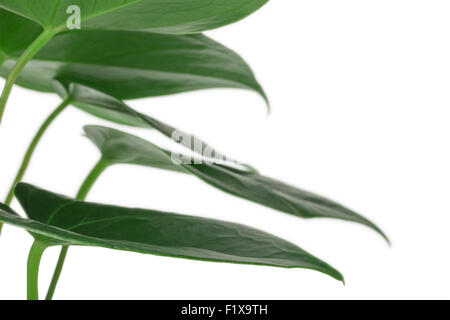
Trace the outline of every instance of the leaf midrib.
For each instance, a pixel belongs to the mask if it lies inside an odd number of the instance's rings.
[[[223,259],[215,259],[211,258],[205,259],[185,255],[165,254],[158,252],[145,251],[136,247],[139,243],[130,241],[120,240],[107,240],[92,236],[88,236],[51,225],[48,225],[35,220],[30,220],[37,225],[24,225],[25,219],[18,217],[11,217],[10,214],[4,213],[9,224],[14,225],[17,227],[26,229],[30,232],[45,236],[65,244],[88,246],[95,246],[124,251],[129,251],[165,257],[174,257],[197,261],[218,262],[245,265],[272,266],[289,269],[298,268],[309,268],[307,267],[289,266],[272,263],[242,262]],[[166,246],[150,245],[155,248],[171,248]],[[177,249],[183,249],[183,248],[199,250],[198,248],[188,247],[177,247]],[[289,260],[283,259],[274,259],[281,263],[283,261],[287,262]],[[59,231],[56,236],[51,230]],[[212,250],[200,249],[209,252],[217,252]],[[227,255],[231,257],[240,257],[236,255]],[[43,227],[50,228],[45,230],[41,229]],[[317,268],[311,268],[309,269],[320,270]],[[60,231],[64,234],[59,234]],[[142,244],[145,246],[149,244]]]

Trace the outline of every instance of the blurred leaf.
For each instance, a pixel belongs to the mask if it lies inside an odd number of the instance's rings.
[[[209,184],[225,192],[301,218],[332,218],[356,222],[372,228],[389,241],[385,234],[374,224],[355,212],[335,202],[314,194],[289,185],[277,180],[261,175],[256,172],[245,171],[222,164],[211,163],[206,159],[198,159],[188,156],[174,154],[138,137],[114,129],[98,126],[86,126],[85,131],[86,135],[99,149],[104,159],[112,164],[134,164],[173,170],[177,170],[176,167],[181,167],[188,173],[192,174]]]
[[[146,128],[155,129],[167,137],[197,153],[204,155],[206,151],[210,151],[216,159],[228,159],[223,155],[202,140],[193,135],[185,133],[171,126],[146,115],[139,113],[120,100],[96,90],[74,83],[67,82],[63,80],[54,80],[54,89],[62,98],[66,99],[70,98],[73,105],[86,112],[100,118],[121,124]],[[243,170],[256,171],[248,165],[240,164],[233,162]]]

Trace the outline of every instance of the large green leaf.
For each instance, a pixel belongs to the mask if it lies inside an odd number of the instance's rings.
[[[42,28],[33,22],[7,11],[0,9],[0,55],[16,55],[21,52],[31,44],[34,40],[42,32]]]
[[[165,95],[201,89],[218,88],[236,88],[252,90],[266,97],[249,66],[239,55],[204,35],[164,35],[145,32],[121,31],[92,31],[88,32],[72,32],[59,35],[50,41],[25,67],[17,80],[18,84],[27,88],[48,92],[53,92],[52,81],[56,78],[66,79],[123,99],[131,99]],[[22,52],[8,52],[8,59],[0,71],[0,76],[7,77]]]
[[[94,29],[137,30],[150,30],[165,33],[188,33],[197,32],[222,26],[240,20],[263,6],[269,0],[133,0],[0,0],[0,7],[16,13],[36,22],[46,28],[61,31],[66,29],[66,24],[69,17],[67,10],[71,5],[77,5],[81,11],[81,28],[85,30]]]
[[[69,94],[73,95],[72,103],[81,109],[101,118],[122,124],[145,127],[150,126],[116,98],[109,97],[104,92],[126,99],[163,95],[192,90],[222,87],[239,88],[253,90],[266,97],[249,66],[237,54],[202,35],[181,36],[159,35],[146,32],[92,31],[90,32],[74,32],[60,35],[53,39],[35,60],[28,64],[19,79],[19,84],[32,89],[58,93],[66,99]],[[0,8],[0,75],[6,77],[26,46],[40,33],[42,28],[37,24]],[[90,46],[90,51],[83,50],[86,45]],[[2,62],[6,57],[6,64],[1,68]]]
[[[0,206],[0,221],[28,230],[35,238],[49,246],[64,245],[72,245],[95,246],[165,256],[207,261],[262,265],[289,268],[305,268],[320,271],[342,281],[343,277],[337,270],[291,243],[264,232],[242,225],[221,221],[152,210],[136,209],[82,202],[74,200],[42,190],[27,184],[19,184],[16,188],[16,196],[30,219],[23,219],[4,206]]]
[[[179,167],[183,168],[186,172],[194,175],[209,184],[228,193],[301,218],[333,218],[356,222],[368,226],[376,231],[389,241],[383,232],[372,222],[353,211],[335,202],[252,171],[247,171],[221,164],[216,164],[204,159],[195,159],[190,156],[179,156],[168,151],[140,138],[114,129],[97,126],[86,126],[85,131],[86,135],[101,151],[103,159],[112,164],[134,164],[179,171]]]

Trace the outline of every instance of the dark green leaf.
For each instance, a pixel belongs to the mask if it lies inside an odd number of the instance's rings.
[[[18,84],[27,88],[47,92],[53,92],[52,81],[56,78],[63,79],[101,91],[120,99],[131,99],[165,95],[195,90],[215,88],[236,88],[252,90],[267,98],[249,66],[240,56],[204,35],[163,35],[144,32],[120,31],[86,31],[61,34],[50,41],[26,66],[17,80]],[[9,53],[9,59],[0,70],[0,75],[6,77],[22,52]]]
[[[269,0],[162,0],[35,0],[0,0],[0,7],[12,11],[38,23],[46,28],[61,31],[65,29],[69,15],[66,10],[73,5],[77,5],[81,11],[81,29],[86,30],[92,29],[137,30],[151,30],[162,33],[187,33],[198,32],[222,26],[240,20],[257,10]]]
[[[7,56],[16,55],[29,46],[39,35],[42,31],[42,28],[34,23],[10,12],[0,9],[0,55],[2,54]]]
[[[204,159],[199,163],[195,163],[200,159],[193,159],[189,156],[173,157],[169,151],[160,148],[149,142],[135,136],[116,130],[104,127],[94,126],[86,126],[85,130],[86,134],[99,148],[105,160],[113,164],[124,163],[144,165],[161,168],[165,166],[172,171],[177,166],[173,160],[183,160],[179,166],[209,184],[228,193],[292,215],[303,218],[333,218],[356,222],[368,226],[376,231],[389,241],[383,232],[374,224],[360,215],[335,202],[262,175],[256,172],[245,171],[225,165],[210,163]],[[148,157],[140,157],[139,161],[135,161],[133,154],[139,155],[146,154]],[[164,153],[166,156],[166,160],[162,166]],[[111,145],[115,147],[112,151]]]
[[[343,277],[337,270],[291,243],[264,232],[252,228],[237,224],[215,220],[144,209],[132,209],[77,201],[42,190],[26,184],[19,184],[16,188],[16,196],[30,219],[24,219],[0,208],[0,221],[28,230],[35,238],[49,246],[60,245],[74,245],[95,246],[165,256],[207,261],[262,265],[289,268],[307,268],[322,272],[342,281]]]

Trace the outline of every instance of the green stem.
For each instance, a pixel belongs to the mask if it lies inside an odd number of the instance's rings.
[[[86,198],[89,192],[102,173],[107,169],[110,164],[110,163],[102,158],[98,162],[95,166],[91,171],[85,180],[80,188],[76,197],[77,200],[84,201]]]
[[[17,78],[22,70],[25,66],[44,45],[55,35],[55,31],[51,29],[45,29],[41,34],[24,52],[10,72],[6,80],[4,88],[2,94],[0,98],[0,123],[1,123],[4,111],[10,94],[13,86]]]
[[[76,199],[82,201],[86,199],[86,197],[93,186],[105,169],[110,165],[106,160],[100,159],[99,161],[87,177],[80,188],[78,193]],[[63,268],[69,247],[64,245],[61,250],[55,270],[46,296],[46,300],[52,300],[53,296]]]
[[[61,275],[62,271],[68,251],[69,247],[67,246],[63,246],[60,253],[57,264],[54,271],[51,282],[49,286],[45,300],[52,300],[58,282]]]
[[[11,187],[7,197],[4,203],[7,205],[10,205],[14,197],[14,188],[17,183],[21,181],[24,176],[29,165],[34,152],[38,144],[46,131],[53,122],[66,108],[71,102],[71,98],[69,97],[64,100],[49,116],[44,122],[41,126],[31,142],[23,159],[21,166]]]
[[[27,266],[27,300],[39,300],[38,287],[38,279],[40,262],[43,254],[47,246],[41,242],[36,240],[33,244],[29,253],[28,261]]]
[[[46,131],[53,122],[66,108],[71,102],[71,98],[68,97],[57,107],[43,123],[30,144],[24,157],[20,168],[11,186],[8,194],[4,203],[9,206],[14,198],[14,191],[15,185],[21,181],[25,174],[29,165],[34,152],[38,144]],[[3,225],[0,222],[0,234]]]

